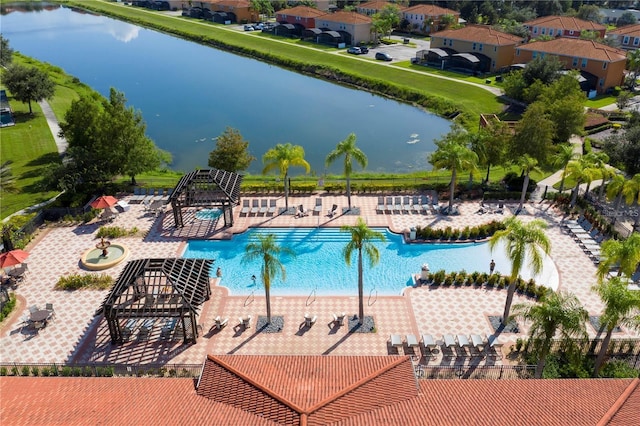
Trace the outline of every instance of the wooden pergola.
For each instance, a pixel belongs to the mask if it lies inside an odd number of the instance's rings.
[[[184,175],[177,184],[169,198],[172,207],[175,227],[184,227],[182,209],[191,207],[210,208],[220,208],[223,213],[225,227],[233,225],[233,214],[232,209],[239,204],[240,188],[243,176],[228,171],[213,169],[208,170],[197,170]]]
[[[152,335],[153,329],[161,329],[160,337],[173,340],[175,336],[181,336],[184,343],[195,343],[198,336],[197,319],[202,305],[211,295],[209,271],[214,260],[208,259],[166,258],[168,259],[141,259],[128,262],[97,313],[103,313],[108,325],[112,344],[128,341],[136,331],[139,338],[143,332],[146,338]]]

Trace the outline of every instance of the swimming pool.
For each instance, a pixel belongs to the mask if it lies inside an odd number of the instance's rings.
[[[350,268],[344,262],[343,249],[350,239],[350,233],[341,232],[338,228],[254,228],[225,241],[189,240],[182,257],[216,259],[212,274],[220,266],[223,275],[220,284],[229,288],[231,295],[245,295],[256,289],[261,292],[263,288],[259,278],[255,286],[251,279],[252,275],[260,276],[261,262],[241,263],[246,246],[253,234],[275,234],[279,245],[291,248],[296,254],[295,258],[285,257],[281,259],[286,269],[287,279],[283,282],[280,276],[272,282],[271,289],[272,295],[308,295],[314,290],[320,295],[357,295],[357,253],[353,255]],[[421,265],[428,263],[432,272],[442,269],[447,271],[488,272],[490,260],[495,259],[497,273],[509,274],[510,265],[503,247],[499,245],[492,254],[487,243],[449,244],[406,244],[401,236],[390,232],[385,228],[375,228],[386,236],[387,242],[375,242],[380,252],[380,262],[372,269],[365,259],[364,266],[364,292],[376,291],[380,295],[398,295],[408,286],[412,284],[411,276],[420,272]],[[534,277],[539,284],[544,284],[553,289],[557,288],[559,279],[557,270],[552,260],[546,257],[542,274]],[[531,272],[525,267],[521,275],[525,279],[532,278]]]
[[[214,209],[205,209],[198,211],[195,215],[196,219],[203,220],[215,220],[219,218],[222,214],[222,210],[217,208],[212,208]]]

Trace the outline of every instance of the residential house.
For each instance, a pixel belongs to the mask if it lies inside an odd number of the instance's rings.
[[[441,25],[442,18],[446,15],[450,15],[454,17],[453,24],[457,23],[460,16],[459,12],[450,9],[444,8],[429,4],[418,4],[418,5],[402,10],[402,17],[408,24],[410,29],[428,34],[442,30]]]
[[[335,0],[312,0],[311,3],[313,7],[319,10],[326,12],[330,10],[332,6],[335,7]],[[300,5],[300,0],[287,0],[287,7],[294,7]]]
[[[516,47],[515,62],[520,63],[527,63],[540,56],[554,55],[564,64],[565,68],[579,70],[582,76],[590,80],[590,89],[595,90],[599,93],[604,93],[610,88],[623,84],[626,61],[625,51],[591,40],[558,38],[553,40],[533,42]]]
[[[370,16],[380,12],[385,6],[395,4],[388,1],[372,1],[363,3],[355,7],[358,13]],[[395,5],[402,9],[400,5],[397,4]]]
[[[297,6],[289,9],[282,9],[275,14],[277,23],[285,24],[300,25],[306,29],[316,27],[315,19],[320,16],[326,15],[326,12],[306,6]]]
[[[356,45],[360,43],[367,43],[371,41],[371,30],[372,20],[370,17],[354,12],[338,11],[338,12],[327,14],[316,18],[316,27],[320,29],[326,29],[337,32],[343,35],[345,43],[351,45]]]
[[[640,48],[640,24],[635,24],[622,27],[608,32],[607,35],[607,39],[611,38],[617,41],[622,49],[631,50],[635,50]]]
[[[600,13],[603,17],[603,23],[616,25],[618,20],[622,15],[623,13],[628,12],[632,14],[636,19],[636,20],[640,21],[640,10],[632,9],[600,9]]]
[[[211,0],[207,2],[193,2],[196,3],[203,3],[207,7],[206,3],[210,3],[208,7],[212,12],[225,12],[229,17],[231,22],[245,23],[248,22],[255,22],[259,21],[259,14],[252,9],[250,1],[246,0]]]
[[[597,33],[599,38],[604,38],[606,30],[605,26],[595,22],[580,19],[568,16],[546,16],[525,22],[523,25],[529,30],[530,38],[537,38],[541,36],[563,37],[574,38],[579,38],[582,31],[589,31]]]
[[[521,37],[499,31],[489,26],[477,25],[470,25],[459,29],[451,29],[438,32],[431,35],[431,50],[439,49],[438,53],[446,57],[442,59],[446,62],[445,68],[465,68],[474,72],[494,72],[513,63],[515,48],[524,41]]]
[[[464,425],[529,426],[600,425],[604,426],[637,425],[640,402],[640,379],[574,379],[440,380],[418,379],[410,356],[297,356],[209,355],[203,365],[199,378],[101,377],[0,377],[1,408],[0,423],[4,426],[40,424],[127,424],[140,426],[187,425],[248,425],[257,426],[280,425]]]

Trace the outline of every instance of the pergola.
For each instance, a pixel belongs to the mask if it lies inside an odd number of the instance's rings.
[[[177,184],[169,198],[172,207],[175,227],[184,227],[184,222],[181,209],[192,207],[216,207],[222,209],[225,227],[233,225],[233,207],[239,205],[240,188],[243,177],[233,172],[214,169],[208,170],[197,170],[184,175]]]
[[[161,329],[160,338],[167,339],[175,335],[183,337],[184,343],[195,343],[198,336],[197,319],[202,305],[211,295],[209,274],[213,259],[203,259],[166,258],[168,259],[141,259],[128,262],[104,302],[98,314],[102,312],[107,322],[112,344],[126,342],[136,330],[139,337],[148,338],[156,327]]]

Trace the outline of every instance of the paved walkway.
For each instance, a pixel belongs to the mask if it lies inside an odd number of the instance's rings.
[[[453,288],[409,287],[403,296],[365,298],[365,313],[375,319],[376,333],[349,333],[346,326],[337,327],[330,323],[333,313],[345,312],[350,317],[357,311],[356,282],[353,297],[273,297],[272,314],[284,317],[284,329],[279,334],[256,333],[255,328],[244,330],[238,327],[240,316],[251,315],[255,318],[265,313],[265,299],[260,293],[251,298],[244,296],[229,296],[225,287],[218,286],[214,277],[212,298],[204,305],[199,320],[205,334],[195,345],[183,345],[178,342],[160,342],[157,329],[149,341],[111,345],[103,317],[94,315],[108,291],[90,291],[60,292],[53,289],[58,277],[73,273],[100,273],[81,270],[78,260],[83,252],[95,246],[98,224],[41,229],[36,239],[29,247],[29,274],[15,290],[21,304],[15,315],[0,328],[0,362],[59,362],[80,361],[200,363],[207,353],[273,354],[383,355],[396,352],[388,344],[390,334],[431,334],[439,338],[444,334],[493,334],[488,317],[502,314],[505,294],[504,290],[488,290],[471,287]],[[128,246],[131,251],[130,259],[181,256],[187,238],[226,238],[251,226],[337,226],[356,223],[357,215],[326,216],[326,210],[320,215],[296,219],[291,216],[240,215],[240,206],[234,210],[234,227],[222,230],[222,224],[214,221],[187,220],[187,226],[179,230],[174,229],[170,212],[158,218],[146,214],[140,205],[132,205],[131,211],[117,215],[114,225],[129,228],[138,227],[146,236],[117,239],[118,243]],[[559,271],[560,289],[575,293],[593,316],[600,313],[603,305],[590,289],[595,282],[595,266],[560,225],[562,218],[545,203],[528,205],[529,215],[520,216],[526,221],[538,217],[549,223],[548,234],[552,242],[552,257]],[[403,232],[416,225],[459,228],[509,216],[475,214],[477,203],[460,204],[461,215],[452,217],[418,214],[377,213],[378,196],[353,196],[353,204],[361,209],[361,216],[371,226],[388,226],[392,231]],[[55,320],[38,333],[20,326],[19,320],[33,304],[41,307],[53,302],[56,314]],[[423,363],[442,365],[469,362],[469,358],[440,354],[434,360],[422,358]],[[500,334],[499,341],[508,346],[528,332],[527,324],[521,324],[520,334]],[[324,194],[320,196],[325,207],[335,204],[346,206],[346,196]],[[218,315],[229,319],[229,325],[218,333],[209,330]],[[315,197],[291,197],[290,205],[303,204],[309,208],[315,204]],[[319,318],[310,329],[301,325],[306,311]],[[122,270],[124,263],[104,272],[115,278]],[[481,362],[499,364],[508,361],[490,356]],[[639,335],[625,329],[615,338]],[[283,197],[263,197],[277,200],[279,207],[284,205]],[[527,298],[517,295],[515,302],[528,302]],[[590,336],[597,332],[589,326]]]
[[[58,152],[62,156],[66,151],[68,147],[68,143],[64,138],[59,135],[60,131],[59,123],[50,105],[46,100],[41,100],[39,104],[45,117],[57,147]]]

